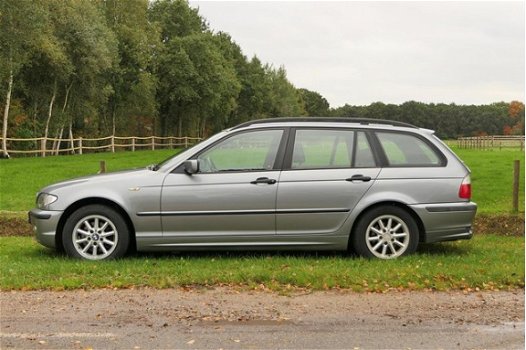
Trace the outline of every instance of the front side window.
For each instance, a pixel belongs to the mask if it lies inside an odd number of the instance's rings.
[[[383,132],[377,132],[377,136],[387,158],[389,165],[394,166],[437,166],[441,164],[441,159],[433,149],[425,141],[413,135],[403,133]]]
[[[292,156],[291,169],[311,169],[334,168],[357,168],[376,167],[376,163],[368,140],[366,135],[363,131],[345,130],[321,129],[301,129],[296,131]]]
[[[272,169],[276,158],[280,142],[283,134],[283,130],[262,130],[240,133],[228,138],[215,145],[198,156],[201,173],[208,173],[226,171],[263,171]]]

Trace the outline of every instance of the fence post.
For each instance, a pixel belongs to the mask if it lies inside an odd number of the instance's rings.
[[[78,146],[79,144],[78,148],[79,146],[79,154],[82,155],[83,153],[83,149],[82,151],[83,146],[82,141],[82,137],[79,137]]]
[[[111,135],[111,150],[113,154],[115,152],[115,148],[114,135]]]
[[[173,149],[173,138],[171,137],[169,137],[169,149]]]
[[[155,150],[155,136],[151,136],[151,149],[154,150]]]
[[[186,136],[184,137],[185,141],[185,149],[188,148],[188,137]]]
[[[135,137],[132,137],[132,152],[136,151],[135,150]]]
[[[105,173],[106,171],[106,163],[103,159],[101,162],[100,160],[100,168],[99,173]]]
[[[46,137],[42,138],[41,143],[41,148],[42,154],[41,152],[42,157],[45,157],[46,155],[45,149],[46,147],[46,138],[44,138]]]
[[[518,212],[519,200],[519,193],[520,165],[520,160],[514,160],[514,164],[513,183],[513,212],[516,213]]]

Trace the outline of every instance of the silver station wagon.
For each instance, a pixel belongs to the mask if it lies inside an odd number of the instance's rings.
[[[456,155],[429,130],[394,121],[347,118],[278,118],[251,121],[223,131],[159,164],[141,169],[89,176],[55,184],[42,189],[37,196],[37,207],[28,213],[38,241],[45,246],[62,250],[72,257],[94,260],[119,258],[132,248],[142,251],[175,250],[257,249],[322,250],[348,250],[365,257],[389,259],[412,253],[420,243],[472,238],[472,224],[477,208],[471,201],[470,171]]]

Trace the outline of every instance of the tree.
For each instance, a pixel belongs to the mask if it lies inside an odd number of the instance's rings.
[[[272,106],[271,117],[290,117],[301,116],[306,114],[300,95],[294,86],[287,79],[285,68],[281,67],[276,70],[267,65],[266,70],[270,77],[272,89]]]
[[[188,131],[195,130],[201,135],[206,128],[208,117],[214,115],[216,124],[223,124],[221,118],[227,115],[234,107],[240,86],[233,68],[220,52],[211,34],[196,34],[172,39],[166,46],[158,66],[159,88],[158,92],[160,107],[161,129],[165,131],[176,127],[177,135],[182,136],[183,130]]]
[[[9,114],[11,99],[16,76],[21,68],[27,61],[35,45],[40,39],[46,28],[46,14],[40,1],[32,1],[2,0],[2,4],[0,7],[0,56],[2,80],[7,86],[3,117],[2,138],[2,151],[3,157],[9,157],[7,150],[7,144],[6,140]]]
[[[329,104],[325,98],[315,91],[311,91],[306,89],[299,89],[299,93],[303,102],[306,113],[309,116],[327,116],[329,112]]]
[[[509,106],[508,114],[512,119],[512,123],[513,125],[509,131],[509,134],[520,135],[524,135],[524,128],[525,110],[525,106],[523,102],[517,101],[512,101]]]
[[[65,126],[68,125],[70,139],[72,139],[72,127],[75,117],[83,120],[85,115],[96,114],[96,110],[107,101],[111,88],[105,80],[104,75],[114,63],[116,59],[116,42],[113,34],[106,25],[104,19],[94,3],[87,0],[68,2],[57,0],[46,0],[53,28],[53,34],[62,54],[56,57],[66,57],[65,62],[47,59],[45,53],[38,53],[43,58],[45,71],[42,76],[48,75],[48,79],[42,79],[43,83],[51,86],[48,113],[44,130],[44,139],[47,139],[55,101],[59,96],[62,100],[61,108],[58,115],[57,133],[61,135]],[[99,117],[99,128],[102,121]],[[39,61],[36,56],[34,61]]]
[[[163,44],[167,44],[172,40],[185,36],[204,32],[207,28],[206,24],[203,18],[198,14],[198,10],[191,8],[186,0],[159,0],[150,3],[149,15],[150,21],[156,25],[160,36],[160,40]]]
[[[117,125],[120,120],[123,126],[129,127],[133,124],[131,118],[138,116],[149,116],[152,121],[152,130],[154,125],[153,119],[157,109],[155,100],[156,86],[156,77],[151,73],[154,48],[158,46],[158,34],[155,28],[148,20],[148,0],[131,0],[127,1],[111,0],[101,0],[100,5],[105,14],[108,27],[114,32],[117,42],[117,58],[108,72],[108,83],[111,88],[108,98],[108,104],[101,109],[103,113],[108,114],[112,125],[112,135],[116,134]]]

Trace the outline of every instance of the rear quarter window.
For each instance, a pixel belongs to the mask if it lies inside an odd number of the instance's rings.
[[[376,132],[378,139],[390,166],[439,166],[443,165],[443,159],[432,146],[422,139],[414,135],[404,133],[388,132]]]

